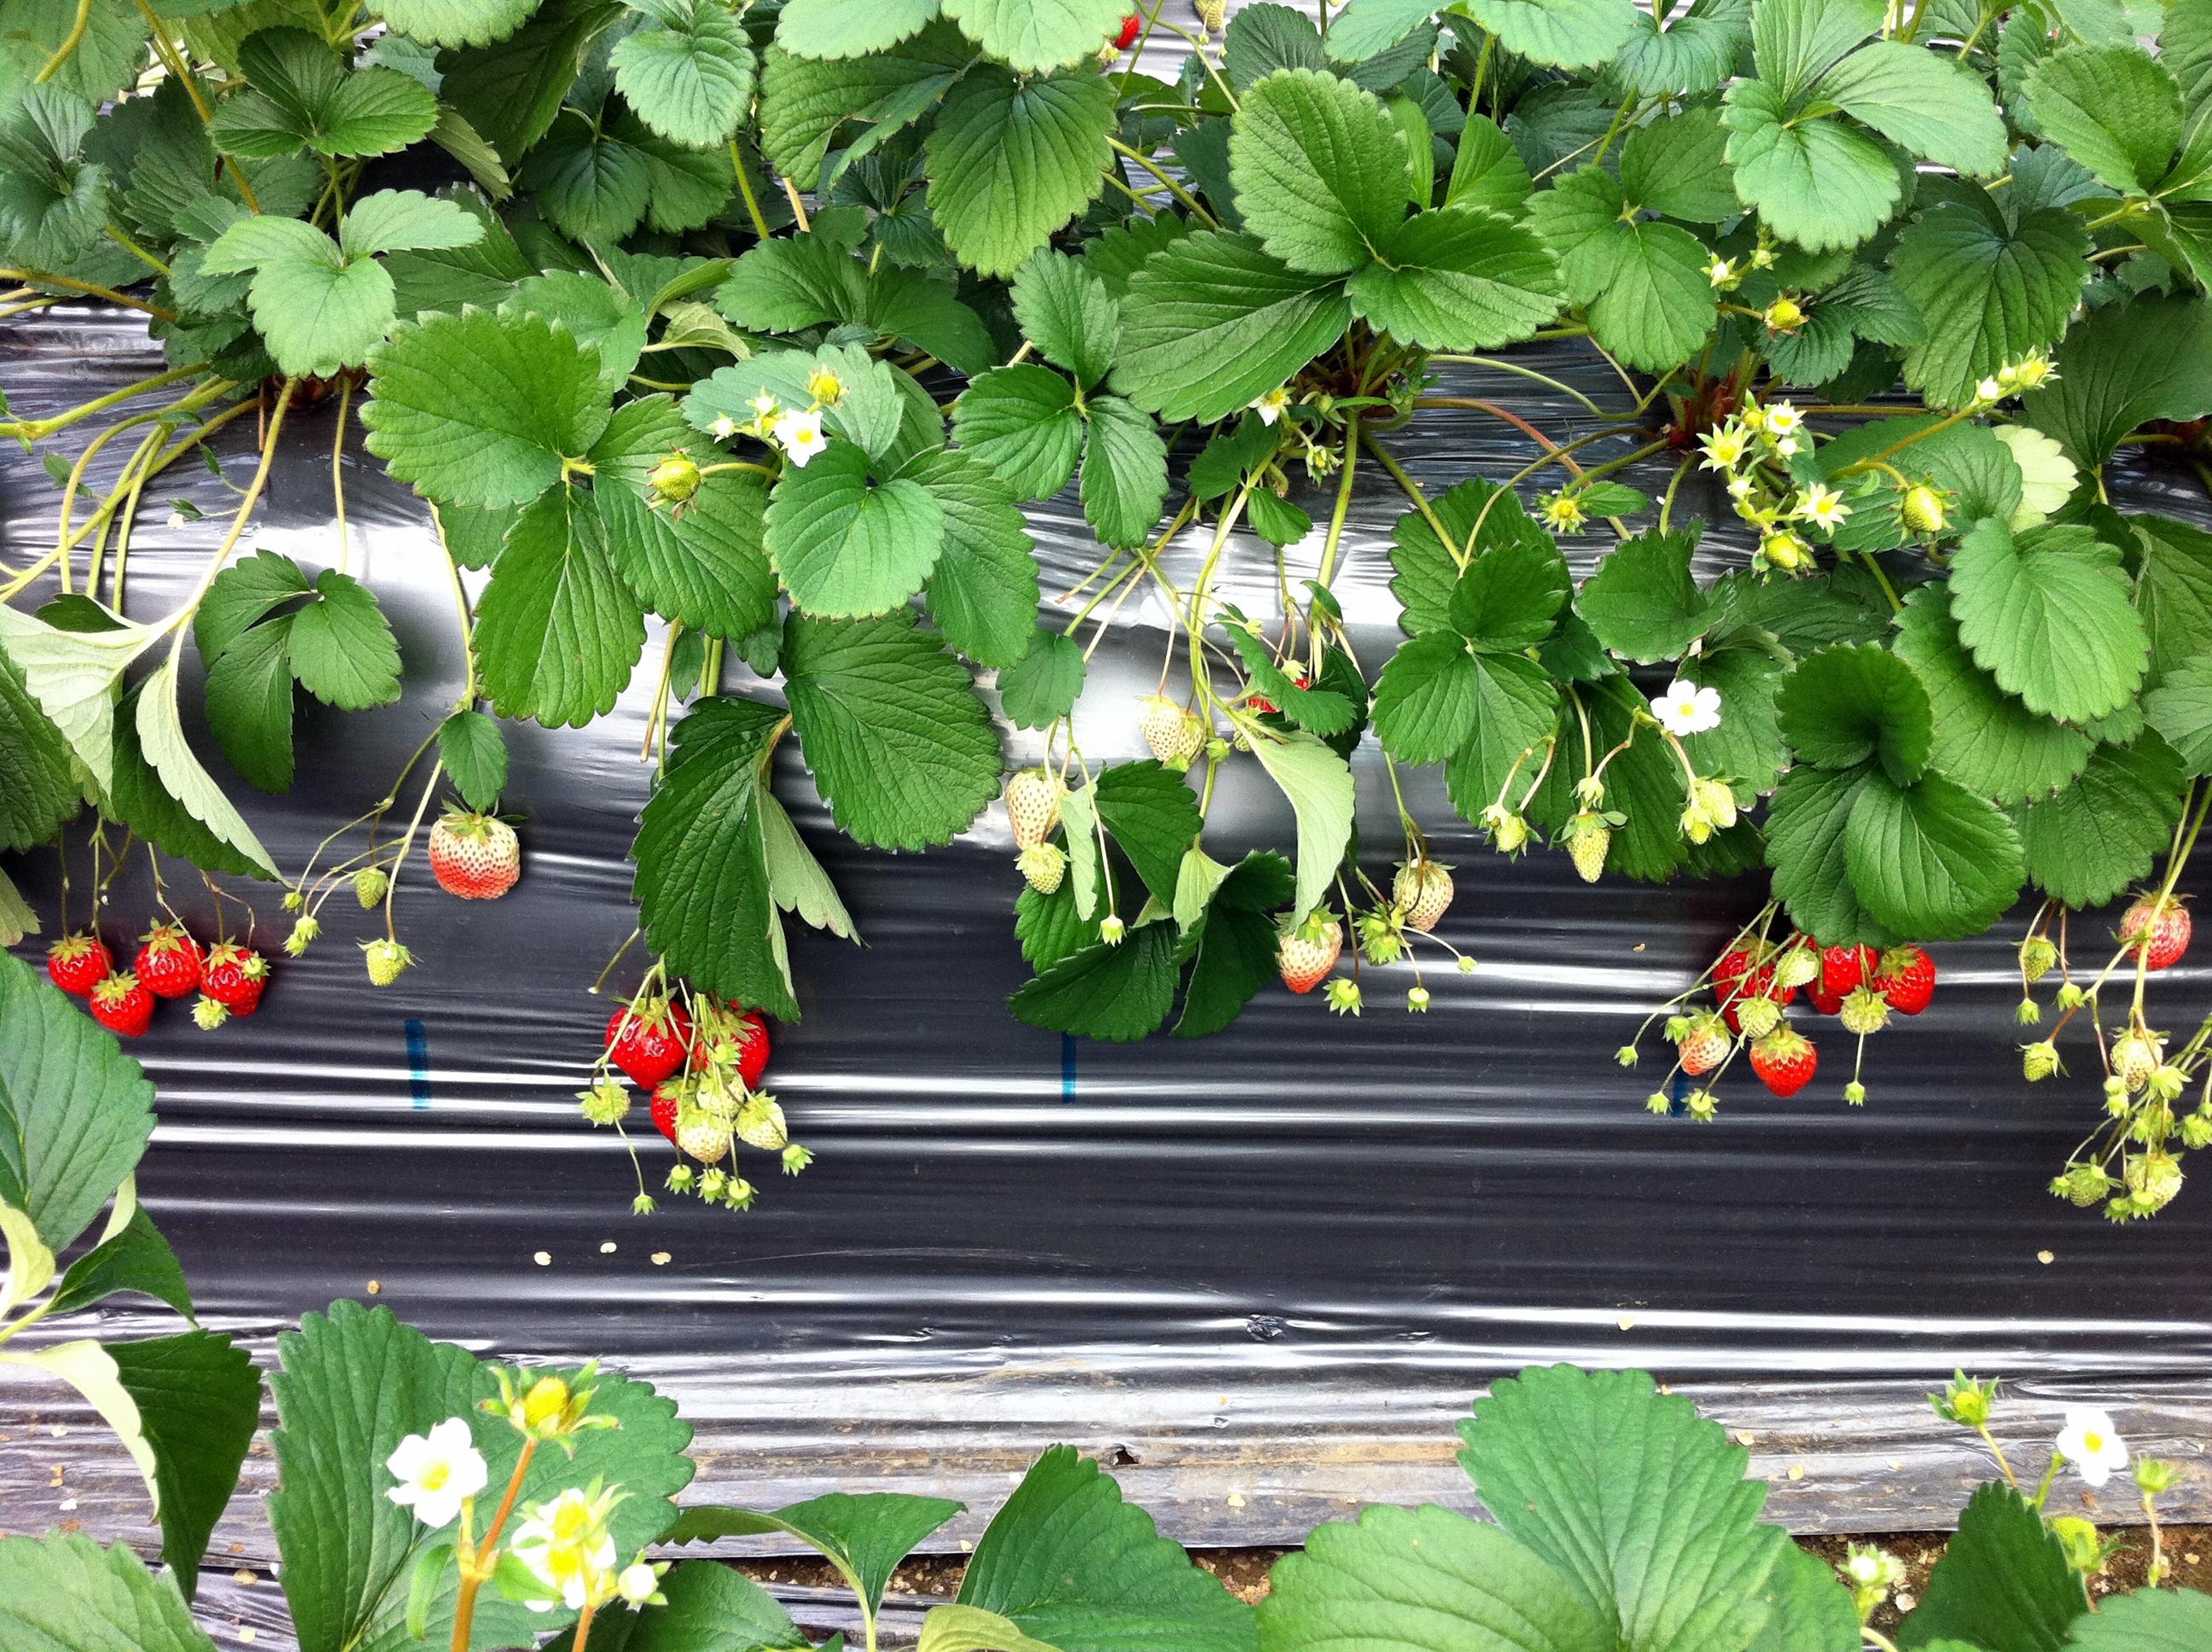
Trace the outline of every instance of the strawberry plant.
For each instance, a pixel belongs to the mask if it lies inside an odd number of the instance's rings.
[[[2142,466],[2212,483],[2212,29],[2203,9],[1716,0],[1645,12],[1625,0],[1360,0],[1316,8],[979,0],[388,0],[169,6],[86,0],[10,29],[0,81],[0,313],[93,301],[143,313],[168,364],[144,381],[0,428],[42,452],[64,494],[53,547],[0,573],[0,847],[40,842],[92,802],[94,857],[118,829],[212,877],[276,882],[304,951],[347,889],[383,920],[358,943],[374,987],[423,963],[399,934],[392,896],[417,858],[464,899],[503,895],[528,847],[501,811],[507,719],[570,729],[642,696],[652,783],[632,852],[641,951],[621,984],[630,1005],[798,1017],[787,920],[856,941],[860,929],[788,811],[805,783],[858,845],[927,851],[1006,815],[1021,1021],[1099,1040],[1217,1032],[1273,981],[1355,1014],[1382,988],[1415,1011],[1475,931],[1407,801],[1415,769],[1502,854],[1560,849],[1586,880],[1771,872],[1775,903],[1745,934],[1787,952],[1861,949],[1879,968],[1848,986],[1746,972],[1668,1007],[1690,1074],[1717,1072],[1739,1047],[1779,1094],[1814,1080],[1801,988],[1861,1040],[1927,1002],[1920,946],[1984,932],[2033,890],[2022,975],[2060,974],[2060,1023],[2022,1056],[2031,1078],[2097,1064],[2108,1110],[2060,1188],[2119,1218],[2160,1209],[2212,1132],[2212,1048],[2145,990],[2187,938],[2179,887],[2212,797],[2212,535],[2128,501]],[[278,866],[182,714],[196,682],[213,749],[247,789],[292,785],[297,695],[343,712],[392,704],[409,683],[376,592],[352,573],[342,459],[360,448],[422,497],[450,575],[462,684],[402,771],[364,780],[356,818],[303,865]],[[149,485],[251,430],[257,457],[205,564],[160,613],[125,583]],[[307,561],[247,543],[284,434],[328,448],[339,531]],[[1572,339],[1619,378],[1583,434],[1549,432],[1513,405],[1518,343]],[[635,1084],[699,1148],[783,1137],[742,1073],[673,1074]],[[55,969],[125,1033],[171,988],[242,1014],[167,947],[110,974],[78,946]],[[1399,457],[1424,425],[1474,416],[1528,444],[1512,476],[1425,489]],[[1120,708],[1088,667],[1130,604],[1156,629],[1161,671]],[[1047,605],[1028,511],[1064,493],[1097,551]],[[1280,793],[1282,835],[1258,846],[1213,829],[1224,777]],[[1349,623],[1338,582],[1356,556],[1387,556],[1395,637]],[[2066,937],[2123,896],[2150,903],[2076,979]],[[1346,532],[1355,495],[1403,495],[1386,551]],[[718,1161],[678,1184],[743,1204],[751,1184]],[[619,1128],[635,1098],[604,1071],[583,1108]],[[36,919],[0,884],[0,927],[19,938]],[[1355,764],[1395,806],[1361,820]]]

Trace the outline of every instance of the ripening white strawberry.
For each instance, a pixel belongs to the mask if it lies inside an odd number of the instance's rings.
[[[1187,769],[1205,746],[1206,733],[1204,720],[1164,695],[1153,695],[1141,702],[1139,730],[1149,749],[1161,763],[1179,772]]]
[[[1060,821],[1062,784],[1058,777],[1040,768],[1018,771],[1006,783],[1005,800],[1017,848],[1027,850],[1041,845]]]
[[[514,887],[521,872],[519,839],[512,826],[497,817],[454,806],[435,823],[429,835],[427,857],[436,882],[447,892],[465,899],[485,900],[499,898]]]
[[[1052,895],[1060,886],[1066,875],[1067,859],[1066,853],[1055,844],[1042,843],[1022,850],[1017,857],[1017,867],[1030,888],[1042,895]]]
[[[1279,942],[1278,967],[1285,985],[1295,993],[1308,993],[1330,973],[1340,956],[1343,937],[1342,925],[1324,908],[1316,908],[1302,924],[1283,933]]]
[[[1432,931],[1450,905],[1455,895],[1455,884],[1448,867],[1423,857],[1401,865],[1393,879],[1392,902],[1401,910],[1406,926],[1425,932]]]

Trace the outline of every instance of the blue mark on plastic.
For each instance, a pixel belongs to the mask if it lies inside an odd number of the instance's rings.
[[[404,1028],[410,1076],[410,1090],[413,1108],[427,1110],[433,1104],[428,1068],[428,1043],[425,1024],[421,1019],[410,1017],[404,1022]]]
[[[1688,1114],[1686,1097],[1692,1087],[1689,1074],[1678,1071],[1674,1076],[1669,1091],[1671,1099],[1670,1115],[1677,1117],[1685,1116]]]
[[[1063,1032],[1061,1042],[1061,1069],[1062,1096],[1063,1102],[1073,1102],[1076,1097],[1078,1046],[1073,1035]]]

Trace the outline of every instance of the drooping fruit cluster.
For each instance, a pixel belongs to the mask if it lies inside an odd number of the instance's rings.
[[[270,975],[267,960],[250,946],[226,939],[204,951],[180,921],[163,919],[147,932],[130,969],[117,970],[111,950],[93,932],[64,934],[48,948],[47,969],[50,979],[63,991],[86,999],[88,1011],[97,1023],[121,1037],[141,1037],[149,1029],[157,1001],[200,993],[192,1012],[195,1023],[211,1031],[234,1016],[250,1016],[258,1009]]]
[[[678,983],[671,989],[644,990],[610,1015],[594,1082],[577,1097],[589,1123],[620,1127],[631,1110],[631,1097],[616,1071],[647,1094],[649,1121],[679,1153],[665,1184],[670,1192],[694,1193],[708,1203],[733,1209],[750,1208],[758,1191],[738,1169],[734,1154],[740,1145],[777,1154],[784,1174],[796,1175],[811,1162],[811,1151],[790,1140],[783,1113],[773,1096],[758,1089],[770,1057],[770,1035],[767,1021],[758,1011],[695,993]],[[644,1214],[655,1207],[641,1171],[635,1210]]]

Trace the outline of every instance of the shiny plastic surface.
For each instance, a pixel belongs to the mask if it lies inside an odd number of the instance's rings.
[[[699,1432],[700,1497],[770,1505],[831,1488],[941,1491],[972,1503],[944,1540],[972,1538],[1036,1447],[1062,1438],[1106,1456],[1169,1532],[1192,1543],[1281,1542],[1363,1499],[1473,1505],[1449,1426],[1486,1379],[1535,1361],[1648,1367],[1747,1433],[1778,1515],[1801,1529],[1940,1525],[1986,1467],[1922,1397],[1955,1366],[2015,1380],[2014,1433],[2045,1439],[2061,1397],[2108,1402],[2133,1443],[2191,1463],[2179,1510],[2212,1512],[2202,1445],[2212,1430],[2212,1189],[2191,1187],[2154,1223],[2116,1227],[2043,1191],[2099,1107],[2087,1078],[2028,1088],[2017,1072],[2011,950],[2025,914],[1984,941],[1936,949],[1943,982],[1928,1014],[1872,1042],[1863,1109],[1839,1101],[1849,1044],[1830,1033],[1820,1078],[1790,1102],[1736,1083],[1711,1127],[1644,1114],[1654,1072],[1620,1070],[1612,1051],[1765,897],[1764,882],[1582,887],[1556,854],[1505,863],[1474,841],[1426,774],[1410,800],[1460,880],[1448,933],[1481,961],[1472,978],[1431,972],[1425,1017],[1393,1008],[1410,976],[1372,971],[1358,1020],[1272,988],[1224,1036],[1117,1047],[1067,1042],[1013,1021],[1002,1000],[1025,977],[1010,929],[1016,878],[1002,814],[926,856],[857,852],[828,828],[787,744],[778,785],[867,937],[865,950],[793,928],[804,1023],[778,1029],[769,1083],[819,1163],[740,1216],[684,1205],[635,1218],[623,1149],[573,1108],[607,1010],[585,989],[634,924],[625,853],[648,778],[638,758],[649,680],[643,670],[616,714],[580,732],[508,726],[527,867],[517,892],[489,906],[457,902],[410,868],[398,917],[418,965],[391,990],[368,989],[355,939],[371,929],[342,896],[305,960],[281,960],[260,1014],[209,1036],[173,1005],[137,1050],[161,1088],[161,1123],[140,1183],[214,1327],[244,1333],[265,1357],[276,1330],[335,1297],[368,1294],[429,1332],[507,1357],[601,1354],[673,1392]],[[409,691],[398,707],[346,718],[301,701],[301,775],[283,799],[234,792],[283,865],[372,800],[458,690],[460,669],[446,573],[422,504],[349,444],[350,568],[373,582],[402,638]],[[144,1501],[127,1462],[78,1406],[0,1375],[0,1529],[69,1519],[143,1540]],[[60,311],[0,334],[0,367],[19,412],[69,404],[149,369],[152,351],[128,323]],[[254,543],[325,566],[336,561],[326,406],[295,420]],[[1152,685],[1162,616],[1143,598],[1121,608],[1094,662],[1080,735],[1093,761],[1140,750],[1125,689]],[[1363,465],[1338,589],[1371,674],[1396,635],[1385,548],[1402,495]],[[1431,493],[1469,474],[1506,477],[1534,455],[1526,437],[1480,412],[1428,412],[1390,444]],[[174,602],[220,535],[227,485],[179,471],[173,485],[210,514],[170,532],[154,509],[130,565],[134,614]],[[52,531],[58,490],[14,450],[0,464],[0,556],[15,562]],[[1248,763],[1227,774],[1214,817],[1228,845],[1289,840],[1281,801]],[[1455,388],[1507,402],[1559,440],[1596,427],[1575,401],[1498,370],[1462,369]],[[1076,582],[1097,553],[1066,497],[1033,511],[1048,595]],[[257,1455],[210,1568],[268,1556],[252,1501],[274,1472]],[[1515,356],[1615,407],[1622,388],[1606,364],[1565,344]],[[2140,472],[2116,482],[2122,503],[2212,520],[2193,483]],[[1274,611],[1273,566],[1252,541],[1224,594],[1254,614]],[[2200,1011],[2206,975],[2194,961],[2159,982],[2176,1021]],[[150,892],[135,873],[106,918],[112,937],[144,927]],[[8,864],[51,920],[54,858],[44,852]],[[1381,833],[1389,791],[1370,747],[1359,765],[1366,820]],[[250,418],[223,442],[228,489],[249,474]],[[1708,576],[1742,550],[1725,525],[1708,539]],[[205,896],[179,877],[171,898],[204,921]],[[260,895],[263,940],[283,932],[274,895]],[[1571,542],[1580,573],[1611,539]],[[667,1159],[647,1129],[647,1175]]]

